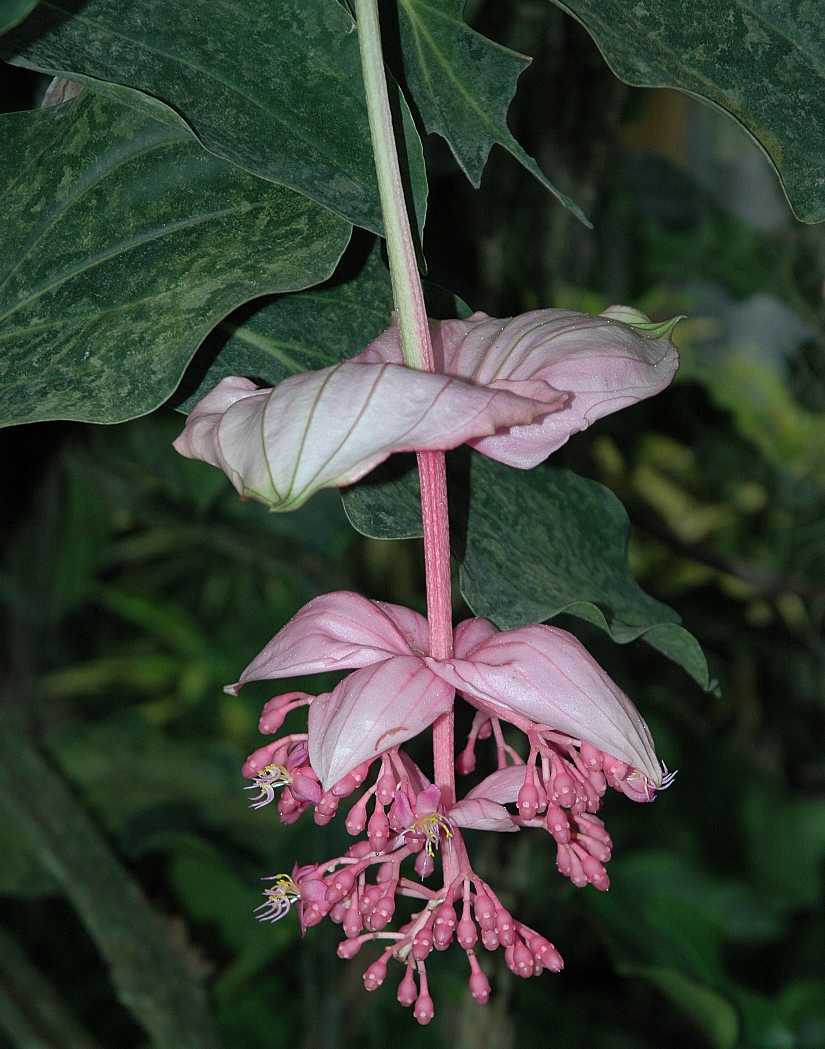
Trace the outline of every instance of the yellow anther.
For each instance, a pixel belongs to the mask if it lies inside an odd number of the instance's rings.
[[[286,767],[278,764],[267,764],[258,771],[255,775],[255,779],[271,777],[275,780],[282,781],[287,784],[291,782],[291,775]]]
[[[275,884],[264,890],[265,895],[286,899],[286,900],[291,903],[301,898],[300,890],[292,877],[286,874],[278,874],[271,879]]]
[[[442,832],[447,839],[454,837],[449,821],[439,813],[432,813],[415,820],[410,829],[411,833],[422,834],[426,839],[426,852],[432,858],[439,847]]]

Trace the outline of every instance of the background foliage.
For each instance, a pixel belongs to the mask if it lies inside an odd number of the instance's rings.
[[[617,845],[609,895],[573,889],[556,876],[547,842],[526,834],[470,844],[490,871],[505,871],[513,903],[565,953],[566,973],[521,984],[503,969],[486,1010],[469,1001],[455,957],[434,959],[438,1020],[424,1033],[398,1008],[389,985],[365,1002],[357,965],[335,958],[333,930],[321,926],[300,942],[293,921],[263,928],[250,920],[261,876],[327,850],[332,829],[278,826],[271,812],[247,812],[237,768],[255,742],[262,686],[231,699],[219,690],[304,600],[338,586],[421,607],[423,596],[418,542],[367,539],[351,530],[337,494],[325,493],[291,516],[240,504],[220,474],[176,457],[168,448],[197,389],[234,370],[272,380],[353,351],[386,323],[386,274],[368,236],[354,239],[328,285],[299,292],[334,271],[351,221],[376,229],[368,153],[343,150],[353,193],[328,200],[290,174],[289,190],[264,179],[283,147],[269,135],[276,92],[263,87],[245,115],[217,92],[202,99],[175,66],[174,112],[151,98],[156,66],[124,48],[117,57],[52,3],[39,6],[35,17],[58,20],[41,40],[26,21],[4,41],[36,67],[118,82],[69,108],[4,119],[71,124],[80,169],[91,140],[76,129],[93,109],[99,126],[141,129],[122,141],[191,154],[207,185],[228,178],[251,232],[233,222],[229,246],[210,231],[208,278],[221,256],[234,274],[245,257],[257,289],[243,288],[200,318],[196,271],[184,270],[193,321],[166,329],[162,303],[146,309],[145,331],[156,331],[163,378],[133,412],[113,371],[112,401],[126,418],[170,394],[201,334],[252,293],[297,291],[244,306],[213,329],[166,409],[107,429],[53,423],[4,431],[3,571],[6,740],[0,778],[0,911],[0,1037],[15,1047],[141,1047],[146,1038],[123,996],[117,962],[136,937],[169,950],[169,986],[186,987],[180,1045],[297,1044],[308,1048],[551,1044],[571,1049],[821,1049],[825,1044],[825,706],[825,557],[823,233],[792,222],[766,159],[730,121],[680,94],[628,89],[612,76],[585,30],[544,0],[507,4],[472,4],[471,26],[507,47],[537,55],[502,131],[507,98],[488,99],[487,139],[449,99],[414,94],[425,128],[445,136],[424,138],[431,194],[424,246],[432,282],[497,316],[550,304],[592,310],[620,300],[658,317],[687,313],[677,335],[683,362],[678,383],[658,399],[603,422],[554,457],[580,492],[605,484],[625,503],[631,522],[629,561],[645,609],[665,609],[657,628],[698,637],[722,690],[703,692],[678,664],[691,662],[630,641],[640,624],[620,598],[552,578],[559,561],[557,507],[511,536],[527,550],[536,597],[483,561],[484,532],[455,528],[465,599],[532,605],[578,633],[641,707],[669,764],[681,768],[676,787],[649,808],[611,802],[606,813]],[[47,287],[66,288],[67,345],[104,363],[127,351],[141,264],[114,252],[125,240],[120,218],[109,247],[73,237],[70,211],[45,224],[43,249],[18,267],[26,215],[59,172],[54,155],[22,168],[19,207],[4,223],[11,325],[3,337],[19,347],[17,408],[55,374],[17,304]],[[106,301],[89,291],[110,336],[71,326],[77,265],[64,252],[115,257]],[[523,63],[460,26],[461,4],[452,4],[441,50],[454,70],[474,56],[514,78]],[[439,5],[402,0],[398,46],[420,48],[408,79],[439,84],[428,48]],[[278,202],[295,193],[306,220],[279,232],[305,245],[304,261],[290,271],[259,214],[276,223]],[[591,233],[502,150],[492,150],[479,193],[473,190],[490,144],[502,141],[580,204],[596,227]],[[7,65],[8,109],[28,110],[47,81]],[[74,233],[120,202],[137,224],[140,210],[111,193],[82,211]],[[186,246],[164,237],[150,242],[172,276],[183,263]],[[375,491],[365,487],[346,496],[348,517],[373,507]],[[165,183],[153,176],[141,201],[152,224]],[[105,27],[114,5],[91,0],[81,14]],[[329,155],[347,122],[348,95],[323,147]],[[243,67],[227,52],[209,67],[240,79]],[[407,505],[380,498],[385,533]],[[3,4],[1,28],[23,18],[30,3]],[[804,26],[782,46],[816,50]],[[332,0],[316,7],[331,22],[349,17]],[[156,286],[185,306],[167,275]],[[20,157],[8,154],[8,179],[20,176]],[[160,917],[156,928],[144,920],[145,899]],[[409,133],[410,168],[416,170],[417,135]],[[567,4],[587,25],[590,4]],[[334,342],[308,338],[307,330],[334,332]],[[167,184],[175,209],[192,204]],[[796,208],[817,218],[811,193]],[[554,470],[541,499],[567,476]],[[202,45],[182,35],[178,55]],[[296,67],[294,90],[314,80]],[[403,486],[403,464],[384,483]],[[762,55],[776,46],[768,24]],[[198,995],[206,985],[215,1019]],[[252,193],[267,198],[251,216]]]

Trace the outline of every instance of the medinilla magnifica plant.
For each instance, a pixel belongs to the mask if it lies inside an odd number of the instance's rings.
[[[302,931],[328,918],[343,928],[338,954],[346,960],[377,946],[362,975],[367,991],[381,986],[393,961],[399,963],[398,999],[424,1025],[435,1015],[427,974],[428,955],[457,943],[468,962],[470,994],[486,1004],[492,989],[479,960],[479,948],[503,950],[507,966],[521,978],[562,970],[562,956],[543,930],[529,928],[503,906],[495,888],[476,873],[461,830],[504,832],[538,829],[552,838],[558,870],[576,886],[607,890],[612,841],[599,815],[608,787],[635,802],[649,802],[672,781],[640,712],[571,633],[542,624],[501,631],[485,618],[470,618],[453,629],[445,451],[467,443],[480,455],[529,470],[597,419],[665,389],[678,367],[669,324],[655,325],[636,310],[615,306],[596,316],[548,308],[500,321],[477,312],[465,320],[428,321],[404,199],[389,107],[375,0],[356,0],[359,42],[396,309],[386,331],[352,359],[261,389],[244,377],[226,377],[194,407],[175,446],[179,453],[222,468],[241,495],[259,500],[275,511],[295,510],[321,488],[351,485],[395,452],[415,451],[419,468],[427,599],[427,618],[410,609],[343,591],[319,596],[301,608],[226,690],[235,695],[247,682],[284,679],[325,671],[351,671],[330,693],[286,692],[267,701],[258,727],[275,738],[251,753],[244,766],[254,810],[275,803],[282,823],[292,823],[310,808],[320,826],[341,815],[355,841],[343,855],[309,858],[268,879],[257,917],[276,922],[295,908]],[[455,776],[475,771],[479,744],[487,742],[492,772],[461,798]],[[425,731],[432,735],[432,782],[403,747]],[[456,747],[453,709],[458,695],[476,710],[467,740]]]

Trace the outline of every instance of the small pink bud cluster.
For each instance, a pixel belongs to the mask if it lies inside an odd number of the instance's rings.
[[[457,771],[466,774],[474,770],[476,763],[475,749],[478,740],[495,737],[500,769],[498,777],[506,768],[509,784],[500,782],[489,796],[504,801],[514,801],[518,812],[515,821],[519,826],[544,828],[552,837],[557,845],[557,869],[578,887],[590,884],[600,891],[607,891],[610,883],[604,866],[611,858],[612,842],[602,820],[596,816],[608,786],[636,801],[653,801],[654,790],[645,778],[622,761],[585,742],[572,741],[558,732],[542,731],[541,726],[531,726],[527,733],[531,749],[527,763],[522,765],[518,753],[504,742],[499,720],[479,712],[475,716],[465,747],[456,760]],[[668,786],[673,775],[666,774],[662,786]],[[519,784],[513,797],[508,792],[515,784]],[[517,762],[508,767],[508,758]],[[496,773],[486,783],[497,779]]]
[[[338,945],[338,957],[348,959],[354,958],[365,942],[380,939],[392,941],[379,958],[363,971],[363,980],[366,991],[375,991],[385,982],[388,962],[394,957],[406,966],[396,997],[401,1006],[414,1006],[415,1019],[421,1024],[428,1024],[435,1013],[427,982],[427,959],[433,950],[446,950],[455,940],[465,952],[470,971],[468,984],[471,997],[481,1005],[487,1005],[492,989],[478,958],[479,945],[490,951],[503,947],[506,965],[514,975],[523,979],[541,975],[543,971],[561,972],[565,963],[552,943],[523,923],[514,919],[486,883],[471,874],[461,877],[444,894],[430,893],[428,903],[399,928],[398,933],[373,933],[350,935],[346,923],[346,913],[341,921],[347,938]],[[329,917],[339,919],[334,906]],[[457,912],[456,903],[461,904],[461,915]]]

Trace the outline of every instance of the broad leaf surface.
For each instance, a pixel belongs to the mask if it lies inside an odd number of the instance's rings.
[[[389,274],[378,251],[373,251],[356,277],[280,297],[261,306],[241,311],[223,321],[210,339],[218,353],[209,353],[206,368],[196,358],[189,377],[195,389],[180,407],[187,412],[223,378],[234,375],[252,377],[264,385],[276,385],[293,374],[327,367],[355,354],[390,324],[393,302]]]
[[[263,385],[275,385],[292,375],[330,366],[358,353],[390,324],[393,304],[389,273],[378,249],[373,249],[354,278],[337,275],[326,285],[279,297],[262,305],[245,308],[222,322],[210,338],[203,361],[195,359],[187,379],[193,391],[180,407],[186,412],[223,378],[233,375],[251,377]],[[453,315],[466,309],[453,295],[425,283],[428,311],[433,316]]]
[[[427,129],[444,137],[468,178],[477,188],[492,145],[499,144],[518,160],[533,176],[586,225],[591,225],[577,204],[553,185],[513,136],[507,124],[507,110],[515,93],[518,77],[530,62],[529,58],[489,40],[468,26],[463,17],[465,0],[399,0],[399,20],[406,78]]]
[[[148,0],[43,0],[25,24],[2,40],[0,54],[16,64],[48,72],[89,77],[135,88],[167,103],[180,115],[207,149],[259,177],[294,188],[355,223],[379,232],[382,227],[356,34],[351,16],[342,6],[328,0],[283,0],[265,4],[247,0],[222,5],[196,0],[182,4]],[[403,114],[407,156],[420,228],[426,210],[426,178],[421,147],[411,116],[395,85],[390,85],[398,108]]]
[[[325,279],[336,265],[351,232],[347,223],[302,195],[252,177],[202,149],[188,132],[171,122],[154,120],[141,110],[86,92],[74,101],[37,111],[0,117],[5,148],[0,159],[0,179],[6,212],[4,249],[0,263],[0,345],[5,375],[0,396],[0,422],[7,424],[57,419],[115,423],[153,410],[174,390],[189,359],[206,334],[238,304],[262,293],[296,290]]]
[[[0,0],[0,33],[4,33],[18,24],[29,14],[36,4],[38,0]]]
[[[620,0],[553,0],[555,4],[579,20],[593,37],[613,71],[625,82],[636,86],[676,88],[725,110],[751,134],[774,164],[794,212],[804,222],[825,220],[825,187],[821,159],[825,151],[825,27],[820,6],[814,3],[789,3],[778,0],[696,0],[688,5],[681,0],[665,0],[657,4],[631,3]]]
[[[451,482],[454,538],[458,536],[461,592],[474,613],[491,619],[502,629],[545,621],[566,612],[602,629],[618,644],[642,638],[686,670],[705,690],[712,687],[706,660],[696,639],[680,623],[678,613],[646,594],[631,577],[627,563],[628,518],[622,505],[607,488],[568,471],[546,466],[529,471],[514,470],[473,453],[470,458],[469,492],[456,477]],[[358,531],[379,539],[421,536],[417,473],[411,469],[404,473],[384,471],[344,492],[344,507],[351,522]]]

